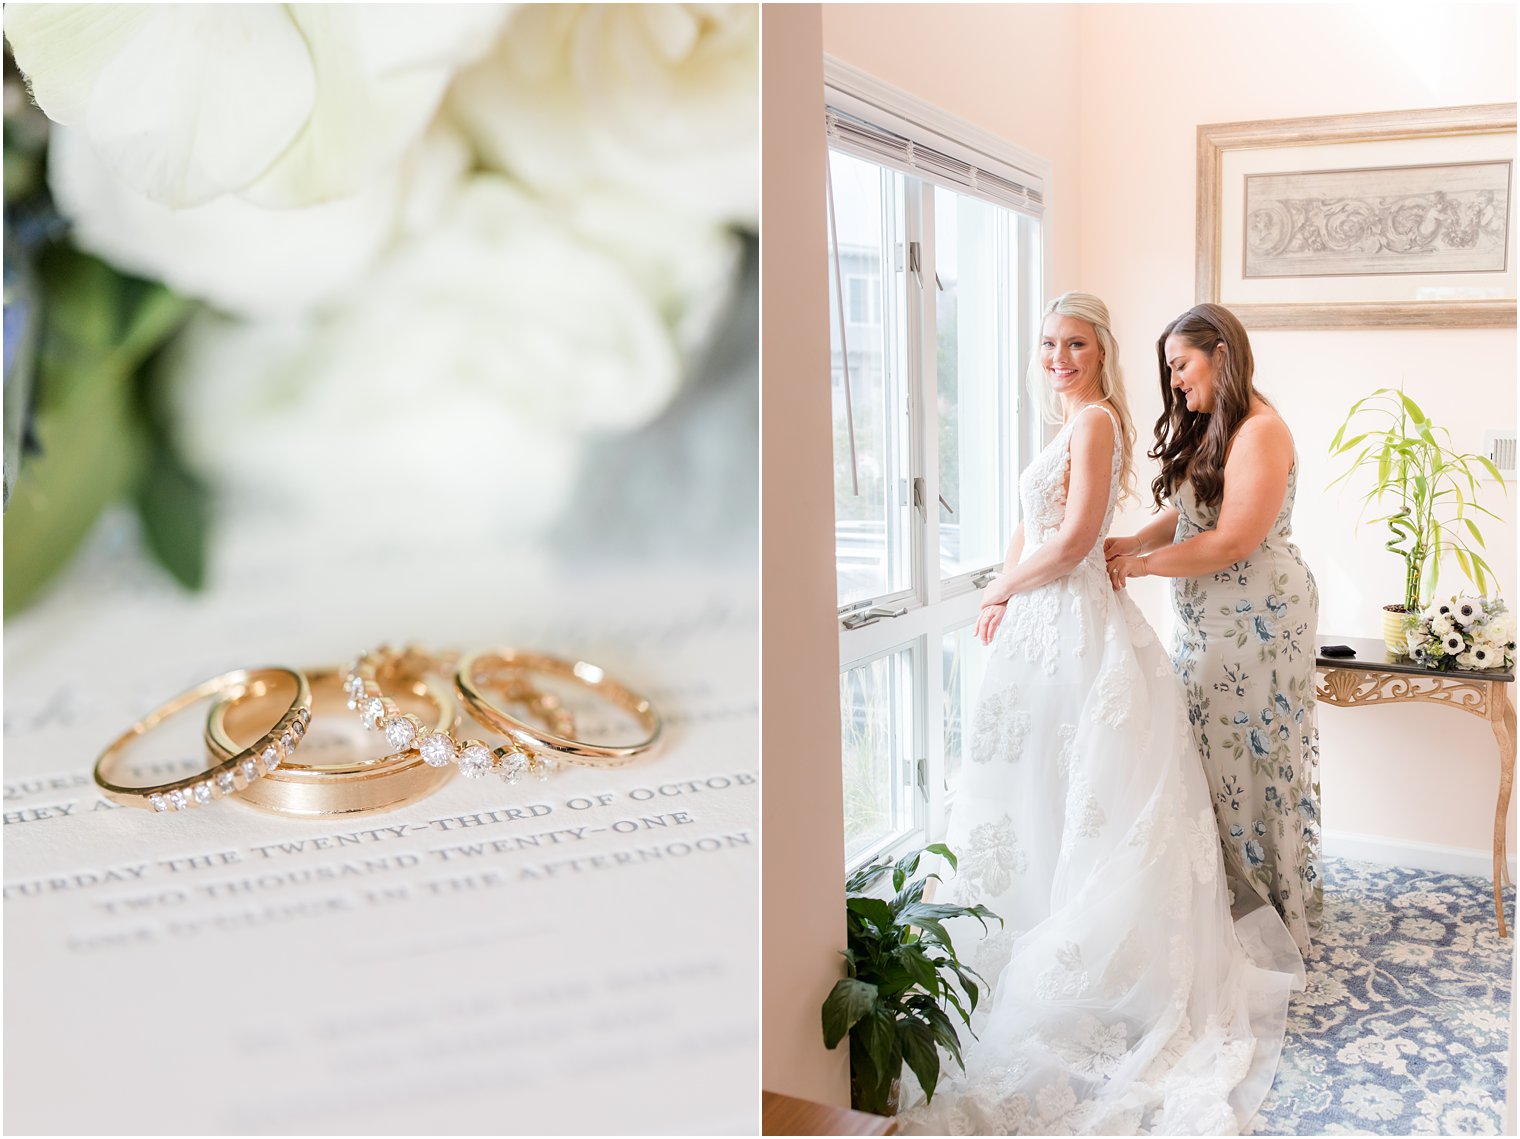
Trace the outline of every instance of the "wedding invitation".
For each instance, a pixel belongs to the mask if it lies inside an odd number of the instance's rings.
[[[116,555],[108,532],[38,607],[7,623],[5,653],[5,1127],[14,1132],[731,1133],[757,1131],[758,886],[757,589],[752,569],[721,568],[685,574],[613,564],[588,575],[519,556],[435,559],[389,547],[348,552],[341,564],[247,539],[220,549],[215,591],[192,598]],[[447,648],[527,647],[595,663],[656,703],[666,722],[660,749],[621,769],[562,768],[544,781],[454,778],[436,794],[387,813],[306,821],[260,812],[233,798],[171,815],[114,806],[90,780],[95,755],[132,722],[188,686],[235,667],[343,664],[364,648],[412,641]],[[141,743],[140,770],[182,771],[196,756],[205,705]],[[316,716],[311,743],[332,716]]]

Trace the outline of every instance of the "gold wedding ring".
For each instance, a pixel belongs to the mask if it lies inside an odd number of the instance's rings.
[[[454,678],[455,689],[467,712],[477,721],[511,740],[528,754],[549,753],[558,759],[593,767],[620,767],[655,745],[661,733],[661,721],[650,702],[606,675],[603,669],[586,661],[572,661],[541,653],[506,648],[475,653],[460,663]],[[539,729],[511,714],[486,698],[485,689],[493,690],[509,703],[517,699],[527,681],[524,674],[534,672],[574,682],[632,715],[646,735],[635,743],[624,745],[597,744],[572,738],[558,731]]]
[[[263,809],[293,817],[312,818],[359,814],[391,809],[421,798],[441,788],[453,775],[453,766],[430,766],[414,748],[403,747],[374,758],[325,762],[319,752],[323,738],[319,736],[308,746],[310,762],[290,762],[241,792],[241,799]],[[419,676],[395,684],[393,695],[397,711],[426,730],[451,732],[458,714],[451,692]],[[246,694],[217,701],[207,718],[206,743],[213,756],[232,755],[256,729],[262,712],[256,697]],[[348,696],[344,686],[345,670],[332,667],[308,670],[316,717],[323,719],[343,714]]]
[[[132,725],[100,754],[94,768],[94,779],[106,797],[119,804],[165,812],[186,810],[249,789],[289,761],[305,734],[311,715],[311,695],[307,677],[297,670],[280,667],[230,671],[178,695]],[[230,751],[209,768],[175,780],[149,786],[127,786],[112,780],[125,748],[180,711],[211,697],[263,699],[272,695],[276,711],[271,714],[266,706],[263,715],[250,725],[247,744]]]

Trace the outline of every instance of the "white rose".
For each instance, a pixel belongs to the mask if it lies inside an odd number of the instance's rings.
[[[1507,644],[1514,641],[1515,630],[1513,614],[1507,610],[1491,614],[1486,626],[1490,638],[1499,645]]]
[[[726,311],[732,299],[743,243],[728,227],[692,219],[687,214],[624,194],[593,192],[567,200],[559,207],[575,232],[614,255],[627,268],[660,311],[683,353],[690,356],[708,340],[715,319]]]
[[[437,124],[398,167],[385,173],[361,193],[338,201],[284,210],[268,210],[230,195],[196,207],[171,210],[115,179],[77,130],[55,129],[49,151],[49,185],[62,213],[71,220],[74,243],[129,273],[162,281],[184,295],[204,301],[227,313],[259,317],[298,312],[341,296],[362,275],[399,230],[415,231],[431,224],[469,165],[468,149],[462,137]]]
[[[198,206],[230,193],[271,208],[309,205],[357,194],[391,166],[428,125],[455,70],[480,56],[501,23],[504,9],[493,5],[206,5],[202,4],[114,5],[23,4],[7,6],[4,31],[41,110],[56,122],[80,129],[115,176],[154,201],[173,207]]]
[[[463,186],[440,224],[398,243],[351,292],[345,305],[325,315],[242,323],[205,315],[190,326],[172,357],[187,456],[248,511],[302,510],[333,519],[334,526],[368,524],[376,512],[438,529],[484,520],[528,528],[552,520],[569,492],[586,436],[636,427],[662,411],[678,386],[680,371],[675,344],[651,299],[624,267],[495,175],[478,175]]]
[[[623,187],[703,217],[753,226],[758,219],[758,10],[755,5],[645,4],[637,5],[529,5],[517,10],[491,56],[458,76],[448,100],[488,164],[519,177],[550,196],[592,187]]]
[[[1430,624],[1432,635],[1438,638],[1442,638],[1455,631],[1456,625],[1450,615],[1438,615],[1431,619]]]

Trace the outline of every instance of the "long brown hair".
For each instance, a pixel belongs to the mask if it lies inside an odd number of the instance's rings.
[[[1213,303],[1199,303],[1166,325],[1156,343],[1163,410],[1155,425],[1155,446],[1147,455],[1160,462],[1160,473],[1150,486],[1158,509],[1185,480],[1191,481],[1199,502],[1216,509],[1222,499],[1224,461],[1232,438],[1250,411],[1253,396],[1260,397],[1253,386],[1254,360],[1245,328],[1228,309]],[[1166,340],[1174,335],[1210,356],[1214,369],[1214,406],[1211,413],[1189,412],[1183,394],[1171,387],[1171,370],[1165,351]]]

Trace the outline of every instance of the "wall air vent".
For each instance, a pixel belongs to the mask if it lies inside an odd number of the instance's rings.
[[[1492,430],[1485,432],[1484,446],[1486,455],[1500,471],[1506,480],[1516,480],[1517,433],[1514,429],[1504,431],[1496,431]]]

